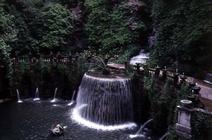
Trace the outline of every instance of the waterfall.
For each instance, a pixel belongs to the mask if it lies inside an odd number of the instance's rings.
[[[53,103],[57,101],[57,98],[56,97],[58,88],[56,87],[54,91],[54,96],[52,100],[50,101]]]
[[[71,102],[67,104],[69,105],[67,106],[72,106],[74,103],[75,102],[74,99],[76,92],[76,90],[74,90],[71,100]]]
[[[149,58],[149,53],[145,53],[144,50],[141,50],[139,54],[140,55],[135,56],[131,58],[130,63],[132,65],[136,65],[137,63],[141,64],[145,64],[146,62]]]
[[[89,75],[85,74],[83,78],[77,95],[76,106],[73,111],[72,118],[76,121],[86,126],[98,129],[108,130],[112,130],[116,128],[119,129],[135,126],[135,124],[130,122],[134,121],[133,120],[133,107],[132,100],[133,102],[131,91],[131,80],[128,78],[120,78],[122,77],[114,78],[102,78]]]
[[[17,97],[18,102],[17,100],[18,103],[22,103],[23,102],[20,97],[20,94],[18,89],[16,89]]]
[[[154,46],[156,42],[156,35],[152,35],[148,37],[148,40],[149,48],[155,47]]]
[[[39,101],[40,100],[39,95],[39,90],[40,89],[36,88],[35,96],[33,100],[34,101]]]

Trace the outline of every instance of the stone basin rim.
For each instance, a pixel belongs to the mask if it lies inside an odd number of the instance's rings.
[[[113,77],[107,77],[107,74],[104,78],[104,74],[103,76],[99,76],[94,74],[94,75],[90,73],[85,73],[84,76],[85,77],[96,80],[105,81],[126,81],[131,80],[131,77],[127,77],[119,76],[118,75]]]
[[[192,101],[184,99],[184,100],[179,101],[184,104],[191,104],[192,102]]]

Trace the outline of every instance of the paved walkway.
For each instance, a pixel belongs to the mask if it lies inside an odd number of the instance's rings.
[[[207,111],[212,112],[212,101],[204,98],[200,98],[201,102],[205,105],[206,110],[209,110]]]
[[[212,103],[212,85],[204,82],[201,80],[196,79],[192,77],[188,77],[187,81],[196,83],[198,87],[199,85],[200,89],[201,87],[200,94],[201,97],[211,101]]]

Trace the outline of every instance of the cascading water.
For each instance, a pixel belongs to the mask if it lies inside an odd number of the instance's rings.
[[[145,64],[146,62],[149,58],[149,53],[145,53],[144,50],[141,50],[139,54],[140,55],[135,56],[131,58],[130,63],[132,65],[136,65],[137,63],[140,64]]]
[[[156,40],[156,35],[152,35],[148,37],[148,41],[149,47],[150,48],[154,47]]]
[[[20,94],[18,89],[16,89],[17,97],[18,102],[17,100],[18,103],[22,103],[23,102],[20,97]]]
[[[33,100],[34,101],[39,101],[40,100],[39,95],[39,90],[40,89],[36,88],[35,96]]]
[[[53,103],[57,101],[57,98],[56,97],[58,88],[55,88],[54,92],[54,96],[52,100],[50,101]]]
[[[72,118],[79,123],[86,126],[97,129],[106,130],[111,130],[131,128],[136,126],[135,123],[132,123],[133,119],[133,107],[132,100],[133,102],[131,91],[131,80],[128,78],[116,77],[118,78],[103,78],[89,75],[85,74],[80,85],[77,97],[77,101],[76,106],[73,110],[72,114]]]
[[[76,92],[76,90],[74,90],[71,101],[72,102],[68,103],[68,106],[72,106],[75,102],[74,99]]]

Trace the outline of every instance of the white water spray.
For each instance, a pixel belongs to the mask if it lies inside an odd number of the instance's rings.
[[[76,90],[74,90],[71,101],[68,105],[68,106],[72,106],[75,102],[74,99],[76,92]]]
[[[17,97],[18,102],[17,100],[18,103],[22,103],[23,102],[20,97],[20,94],[18,89],[16,89]]]
[[[57,92],[58,88],[56,87],[54,91],[54,96],[52,100],[49,102],[53,103],[57,101],[56,95],[57,97]]]
[[[144,50],[141,50],[139,54],[140,55],[135,56],[131,58],[130,63],[132,65],[141,64],[145,64],[146,62],[149,58],[149,53],[144,53]]]
[[[88,105],[83,104],[85,105],[78,106],[80,107],[75,107],[73,110],[71,117],[73,120],[83,126],[94,129],[105,131],[111,131],[123,129],[134,129],[136,126],[136,124],[132,122],[127,122],[122,124],[114,125],[106,125],[100,124],[87,120],[80,115],[81,110]]]
[[[34,101],[39,101],[40,100],[39,95],[39,90],[40,89],[36,88],[35,96],[33,100]]]

